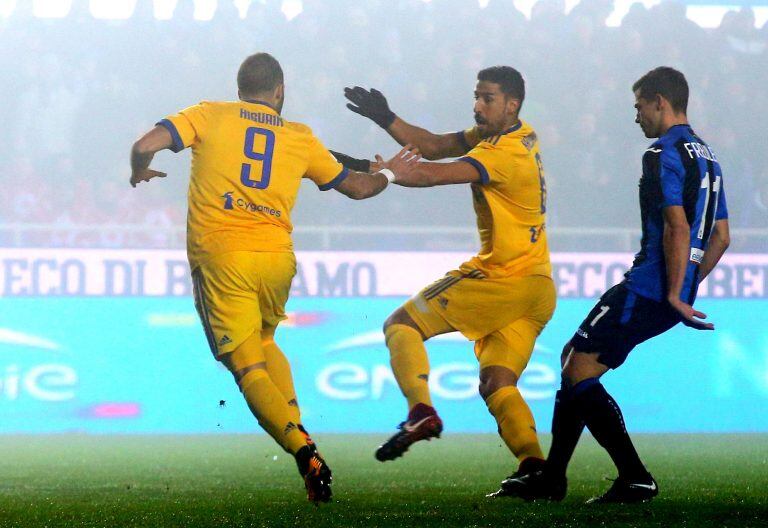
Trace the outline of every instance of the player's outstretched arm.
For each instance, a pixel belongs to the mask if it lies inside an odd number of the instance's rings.
[[[346,178],[340,184],[335,187],[335,190],[354,200],[363,200],[374,196],[380,193],[386,188],[389,183],[389,179],[383,174],[379,172],[375,172],[371,174],[366,172],[350,171]]]
[[[663,247],[665,259],[667,279],[667,299],[670,305],[681,315],[683,324],[699,330],[713,330],[715,325],[699,320],[706,318],[706,314],[698,311],[680,299],[680,295],[690,256],[690,227],[683,206],[666,206],[663,211],[664,224],[663,239]]]
[[[729,224],[727,219],[722,219],[715,222],[712,234],[706,250],[699,267],[699,280],[703,281],[715,267],[724,253],[730,245]]]
[[[361,172],[374,173],[384,168],[384,161],[378,154],[375,161],[364,159],[360,159],[331,150],[330,151],[334,156],[342,165],[350,170]]]
[[[413,145],[419,149],[423,157],[429,160],[435,160],[460,156],[468,152],[473,145],[468,144],[462,133],[436,134],[409,123],[400,118],[390,110],[388,103],[383,94],[374,88],[367,90],[358,86],[344,89],[345,97],[351,102],[346,105],[350,110],[372,120],[387,131],[400,145]]]
[[[421,162],[419,153],[410,145],[406,145],[396,156],[386,162],[377,154],[377,162],[393,172],[395,176],[394,183],[406,187],[429,187],[441,185],[475,183],[482,182],[482,175],[473,165],[460,161],[444,163]]]
[[[158,177],[166,177],[165,173],[149,169],[149,166],[155,154],[161,150],[169,148],[173,145],[173,140],[170,133],[165,127],[160,126],[156,126],[145,134],[133,144],[130,157],[132,173],[130,179],[130,183],[134,188],[140,181],[148,181],[153,178]]]
[[[339,163],[340,163],[345,167],[353,171],[362,172],[371,172],[372,165],[370,160],[355,158],[346,154],[331,150],[329,150]]]

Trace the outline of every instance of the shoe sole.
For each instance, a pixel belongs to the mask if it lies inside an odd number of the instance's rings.
[[[491,493],[486,495],[487,498],[500,498],[504,497],[517,498],[521,499],[527,502],[562,502],[566,496],[534,496],[527,494],[520,494],[506,491],[500,488],[497,492]]]
[[[520,498],[528,502],[544,501],[551,502],[561,502],[567,494],[567,488],[557,493],[541,494],[526,491],[524,487],[526,483],[522,483],[517,479],[506,479],[502,482],[502,486],[496,494],[492,494],[493,496],[498,497],[506,496]],[[513,483],[520,483],[521,487],[517,489],[505,489],[505,484],[507,488]]]
[[[586,505],[615,504],[642,504],[651,502],[656,496],[651,497],[644,498],[638,499],[616,500],[605,500],[600,497],[595,497],[590,499],[585,502]]]
[[[651,492],[644,496],[637,494],[633,497],[615,498],[611,497],[607,497],[604,495],[593,497],[584,503],[588,505],[601,504],[640,504],[649,502],[658,496],[658,487],[654,490],[647,490]]]

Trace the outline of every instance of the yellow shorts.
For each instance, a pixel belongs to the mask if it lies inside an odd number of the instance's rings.
[[[457,330],[469,339],[475,341],[475,353],[482,368],[489,366],[502,366],[510,368],[520,377],[531,356],[536,339],[552,316],[556,302],[555,284],[550,277],[542,275],[488,279],[478,270],[467,273],[452,271],[411,298],[403,307],[415,322],[426,337]]]
[[[296,272],[296,262],[294,254],[289,252],[264,252],[234,251],[217,255],[201,263],[192,273],[195,306],[202,321],[209,344],[215,357],[231,352],[255,332],[275,327],[285,316],[284,308],[287,301],[292,279]]]

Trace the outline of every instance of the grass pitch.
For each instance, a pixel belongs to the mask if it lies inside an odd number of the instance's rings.
[[[334,503],[315,507],[307,502],[294,462],[265,436],[138,436],[130,437],[61,435],[40,437],[0,437],[0,527],[196,527],[340,527],[521,526],[526,528],[562,526],[673,526],[768,527],[768,435],[636,435],[636,446],[660,485],[661,495],[649,505],[587,507],[582,502],[610,486],[602,477],[615,476],[611,461],[590,438],[583,439],[570,469],[569,494],[563,503],[527,503],[511,499],[486,499],[483,495],[496,489],[500,480],[515,468],[496,435],[449,435],[440,440],[416,445],[402,459],[382,464],[373,459],[373,450],[385,436],[317,435],[318,444],[334,471]]]

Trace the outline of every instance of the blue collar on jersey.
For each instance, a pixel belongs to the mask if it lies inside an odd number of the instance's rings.
[[[522,126],[522,121],[517,121],[519,122],[515,125],[503,131],[500,135],[504,135],[519,130]]]
[[[275,111],[279,116],[280,112],[270,104],[264,101],[258,100],[252,100],[242,99],[243,102],[254,104],[262,105],[266,106],[274,111]]]
[[[680,124],[672,125],[667,131],[664,135],[665,135],[669,134],[672,130],[677,128],[680,127],[684,127],[687,129],[692,131],[692,128],[690,124],[686,123],[684,123]]]

